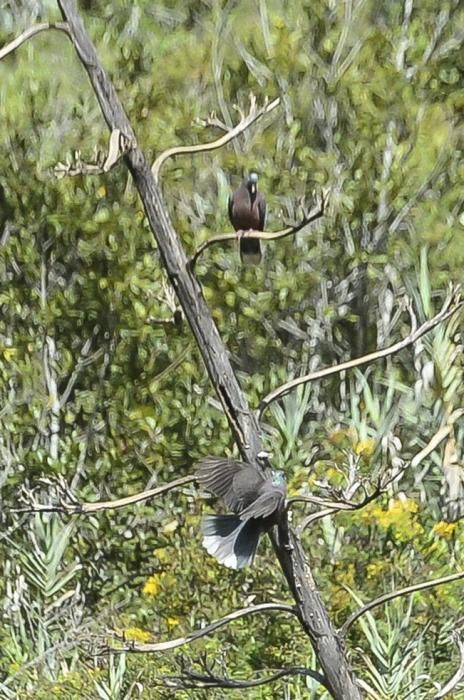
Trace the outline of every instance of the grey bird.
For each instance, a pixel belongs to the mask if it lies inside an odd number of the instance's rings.
[[[248,238],[242,234],[250,230],[263,231],[265,223],[266,207],[265,200],[262,194],[257,189],[258,176],[256,172],[251,172],[240,188],[229,197],[228,209],[230,221],[234,228],[238,233],[239,238],[240,256],[243,263],[248,264],[258,264],[261,259],[261,248],[259,239]]]
[[[222,515],[218,514],[205,516],[202,521],[203,547],[221,563],[234,569],[242,568],[253,563],[256,553],[260,536],[276,523],[285,506],[287,488],[283,472],[273,471],[269,477],[265,477],[253,466],[247,463],[214,457],[208,457],[198,465],[196,476],[200,484],[215,495],[222,499],[224,503],[234,513]]]

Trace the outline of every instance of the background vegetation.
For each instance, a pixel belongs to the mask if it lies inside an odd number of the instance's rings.
[[[85,698],[172,697],[158,685],[159,678],[179,671],[175,654],[95,659],[89,651],[113,628],[136,640],[162,640],[181,635],[245,604],[290,599],[267,540],[253,569],[234,572],[218,565],[200,546],[199,521],[205,505],[193,485],[142,505],[80,517],[10,512],[32,488],[39,503],[52,501],[54,480],[61,477],[83,501],[106,500],[134,493],[191,473],[196,460],[208,454],[234,454],[230,434],[186,323],[173,321],[176,306],[132,181],[122,165],[104,176],[55,177],[53,167],[79,153],[86,162],[107,146],[108,134],[93,93],[64,33],[41,33],[0,62],[0,417],[1,555],[0,692],[7,698]],[[80,4],[84,20],[149,160],[171,145],[200,143],[217,136],[194,121],[213,111],[227,124],[236,123],[252,92],[260,99],[281,95],[283,105],[223,150],[168,162],[162,183],[170,213],[188,253],[213,234],[228,230],[226,198],[248,169],[257,168],[268,205],[268,230],[298,219],[302,196],[330,188],[330,207],[324,219],[307,231],[267,247],[264,262],[254,270],[241,267],[235,247],[211,247],[196,266],[205,294],[252,406],[286,379],[392,344],[440,308],[448,283],[461,281],[464,261],[464,52],[464,10],[458,1],[433,2],[297,0],[172,0],[135,2],[86,0]],[[264,416],[265,440],[275,466],[285,470],[292,496],[344,485],[354,461],[364,476],[374,478],[385,465],[405,465],[463,406],[462,313],[409,349],[382,363],[311,384],[270,407]],[[448,439],[415,470],[408,468],[390,492],[356,514],[340,514],[319,520],[305,531],[304,543],[327,607],[338,626],[359,604],[390,590],[454,572],[462,567],[463,421],[456,421]],[[449,636],[463,612],[461,587],[456,583],[396,601],[360,619],[349,634],[349,654],[356,672],[380,698],[425,698],[457,668],[459,655]],[[315,659],[296,621],[276,613],[243,619],[182,651],[192,664],[204,652],[230,675],[248,679],[257,671],[291,665],[315,667]],[[36,22],[61,19],[53,2],[0,2],[0,46]],[[247,691],[249,698],[328,697],[311,680],[297,677]],[[224,698],[225,690],[197,691],[197,697]],[[293,508],[293,521],[300,521],[309,506]],[[243,697],[243,691],[229,690],[227,697]]]

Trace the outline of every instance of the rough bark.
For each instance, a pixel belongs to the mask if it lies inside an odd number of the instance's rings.
[[[203,297],[201,287],[187,264],[187,258],[178,236],[171,223],[161,190],[154,178],[150,168],[136,142],[135,135],[113,86],[100,64],[96,51],[86,32],[73,0],[58,0],[64,18],[68,23],[73,44],[91,82],[106,121],[111,130],[118,129],[132,142],[132,148],[123,156],[142,200],[147,218],[159,248],[161,257],[197,343],[210,378],[225,411],[235,440],[244,459],[260,464],[258,456],[261,449],[260,429],[234,374],[226,349]],[[333,627],[316,587],[301,545],[294,531],[283,523],[278,532],[272,535],[275,550],[295,600],[299,618],[304,629],[314,646],[330,692],[338,700],[359,700],[361,696],[340,641]]]

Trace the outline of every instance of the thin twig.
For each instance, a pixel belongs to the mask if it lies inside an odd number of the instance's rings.
[[[209,143],[199,144],[192,146],[179,146],[173,147],[161,153],[155,161],[152,167],[152,172],[156,181],[158,181],[160,171],[165,162],[170,158],[178,155],[193,154],[212,151],[220,148],[235,138],[247,129],[252,124],[264,115],[269,113],[277,107],[280,103],[280,98],[277,98],[270,102],[266,99],[262,107],[258,108],[256,104],[256,96],[250,95],[250,108],[248,114],[244,116],[236,126],[228,131],[218,139]]]
[[[21,508],[10,509],[9,512],[19,513],[38,512],[57,512],[69,514],[85,514],[127,507],[125,506],[148,500],[183,485],[193,482],[194,476],[185,476],[156,488],[151,489],[118,499],[108,501],[90,502],[79,503],[71,494],[66,493],[67,497],[71,499],[70,501],[62,500],[56,504],[47,504],[33,503],[29,506]]]
[[[13,52],[29,39],[38,33],[52,29],[62,31],[70,35],[69,28],[67,22],[48,23],[42,23],[31,27],[27,29],[15,39],[0,49],[0,61],[9,54]]]
[[[254,239],[270,241],[284,238],[291,235],[295,235],[306,226],[320,218],[324,215],[325,208],[327,201],[327,193],[323,193],[319,204],[313,210],[304,213],[303,220],[294,226],[290,226],[280,231],[274,232],[266,232],[251,230],[243,232],[243,237]],[[233,232],[215,236],[207,240],[201,244],[190,258],[188,263],[191,269],[194,268],[198,258],[206,249],[215,244],[237,240],[237,232]]]
[[[402,340],[384,349],[376,351],[352,360],[318,370],[292,380],[275,389],[262,399],[258,408],[258,420],[261,420],[263,414],[270,403],[284,396],[298,386],[355,368],[381,359],[396,353],[413,344],[421,337],[429,332],[439,324],[445,321],[463,307],[464,301],[460,299],[460,287],[454,287],[446,299],[440,312]]]
[[[399,597],[422,590],[424,590],[455,581],[464,578],[464,570],[454,574],[413,585],[385,594],[374,599],[358,610],[351,614],[343,625],[340,630],[340,636],[345,637],[351,626],[363,615],[375,607],[379,606]]]
[[[251,614],[273,611],[279,611],[288,612],[297,615],[296,611],[294,607],[290,605],[282,603],[265,603],[240,609],[221,618],[198,630],[192,632],[185,636],[163,642],[155,643],[145,643],[133,641],[124,641],[116,646],[112,646],[105,650],[106,653],[113,652],[127,652],[146,653],[170,650],[190,643],[200,638],[208,635],[231,622]],[[116,637],[120,636],[115,634]]]
[[[56,178],[61,178],[65,176],[96,175],[105,174],[110,171],[133,146],[131,139],[122,134],[117,128],[111,131],[107,152],[101,151],[97,151],[95,158],[96,163],[88,163],[82,160],[80,150],[75,151],[73,159],[69,159],[67,163],[59,162],[54,166],[52,171]]]
[[[327,502],[323,499],[311,496],[307,497],[296,497],[289,499],[289,503],[293,501],[306,500],[313,503],[326,506],[325,509],[311,514],[305,518],[298,528],[299,535],[311,524],[327,516],[335,514],[341,511],[352,511],[361,509],[367,505],[380,495],[386,492],[387,487],[399,479],[408,468],[415,468],[438,447],[439,444],[449,435],[456,420],[464,414],[464,409],[458,409],[452,415],[447,424],[439,429],[430,440],[426,446],[422,449],[408,462],[401,467],[393,476],[388,478],[381,484],[377,487],[375,491],[358,504],[348,505],[346,501],[336,502]]]
[[[326,687],[325,680],[321,674],[314,670],[298,667],[282,668],[268,676],[248,680],[244,680],[227,677],[218,676],[209,670],[204,674],[188,669],[183,669],[183,675],[178,677],[172,676],[163,677],[162,680],[167,687],[179,689],[200,688],[251,688],[260,686],[271,683],[285,676],[303,675],[311,678]]]

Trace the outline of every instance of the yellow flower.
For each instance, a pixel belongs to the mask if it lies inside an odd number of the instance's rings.
[[[144,585],[143,589],[143,593],[149,596],[154,597],[158,595],[161,589],[161,575],[155,574],[148,578]]]
[[[178,625],[179,625],[180,621],[179,618],[175,617],[167,617],[166,620],[167,625],[170,627],[174,627]]]
[[[415,516],[418,510],[418,504],[410,499],[391,499],[386,510],[377,504],[373,504],[365,509],[361,516],[362,520],[367,524],[374,524],[386,530],[391,528],[393,536],[397,541],[407,541],[422,534],[424,530],[422,526],[417,520]]]
[[[375,441],[372,439],[366,439],[358,441],[355,447],[355,453],[366,458],[370,458],[374,452],[375,446]]]
[[[374,579],[383,574],[385,568],[385,564],[382,560],[381,562],[377,562],[367,565],[367,579]]]
[[[446,539],[450,539],[452,535],[456,528],[457,524],[455,523],[448,523],[444,521],[440,521],[433,526],[433,531],[438,537],[442,537]]]
[[[12,347],[8,347],[3,350],[3,355],[5,359],[5,360],[9,361],[13,358],[14,358],[17,353],[17,349]]]
[[[146,642],[150,641],[151,637],[150,633],[137,627],[132,627],[124,629],[124,635],[127,640],[133,640],[142,642]]]

